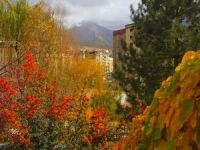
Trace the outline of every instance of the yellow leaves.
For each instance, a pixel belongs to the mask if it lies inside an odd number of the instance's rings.
[[[155,127],[154,126],[157,120],[157,118],[158,117],[154,116],[150,118],[150,123],[151,127]]]
[[[89,121],[93,115],[93,113],[92,108],[88,107],[87,107],[85,111],[85,112],[86,121],[89,122]]]
[[[70,51],[74,50],[77,46],[77,44],[72,34],[68,32],[64,26],[64,24],[55,20],[52,12],[49,8],[48,11],[42,3],[40,3],[30,9],[26,18],[22,26],[21,37],[22,39],[20,40],[22,45],[29,48],[31,46],[37,47],[38,49],[42,50],[43,54],[45,55],[50,53],[50,54],[54,53],[59,54],[67,52],[65,51]],[[42,63],[44,60],[44,58],[42,58]]]
[[[200,55],[193,51],[188,51],[188,53],[187,51],[183,57],[181,64],[175,69],[176,72],[180,71],[183,67],[184,66],[192,60],[193,60]]]
[[[99,93],[103,92],[104,88],[104,78],[103,80],[104,74],[103,67],[94,60],[92,59],[87,59],[89,58],[84,59],[73,57],[72,56],[70,60],[64,59],[63,61],[62,59],[58,60],[58,66],[63,66],[57,68],[57,75],[58,75],[62,85],[63,89],[65,89],[68,94],[69,95],[77,97],[80,97],[80,95],[86,95],[90,97],[91,96],[95,94],[99,94]]]
[[[166,101],[161,105],[159,107],[159,112],[163,114],[166,114],[169,109],[170,105],[170,101]]]
[[[166,147],[166,141],[164,140],[160,140],[157,144],[156,148],[154,149],[157,150],[163,150],[164,147]]]
[[[174,149],[189,150],[195,148],[200,150],[200,97],[200,61],[200,52],[187,52],[183,58],[182,63],[177,67],[174,75],[170,77],[165,81],[163,81],[161,87],[155,93],[153,101],[149,112],[150,116],[149,121],[146,122],[145,125],[149,130],[144,130],[143,138],[137,136],[140,134],[131,133],[130,137],[126,138],[132,138],[133,141],[141,142],[139,145],[144,147],[149,150],[153,149],[157,150],[170,149]],[[135,130],[133,131],[142,131],[136,128],[142,128],[140,123],[140,126],[134,124],[133,126]],[[138,147],[138,143],[132,142],[133,146]],[[131,137],[134,135],[135,137]],[[138,138],[140,139],[134,139]]]
[[[122,147],[123,150],[137,150],[142,139],[142,135],[144,127],[144,125],[146,117],[147,112],[148,114],[149,108],[148,106],[143,113],[143,114],[136,116],[133,121],[131,130],[128,137],[125,138],[124,143]]]

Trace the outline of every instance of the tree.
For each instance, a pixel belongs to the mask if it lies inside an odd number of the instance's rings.
[[[115,72],[115,78],[118,79],[122,87],[127,93],[129,95],[136,93],[140,95],[144,99],[148,102],[150,102],[152,98],[154,92],[159,86],[162,80],[164,80],[169,74],[173,73],[174,68],[179,63],[182,56],[184,52],[190,49],[197,50],[200,46],[200,0],[171,0],[167,1],[157,0],[142,0],[137,10],[135,10],[131,6],[132,17],[131,15],[134,25],[134,47],[124,46],[124,51],[120,52],[119,57],[120,61],[117,65]],[[140,50],[138,53],[138,48],[134,48],[139,46]]]
[[[27,0],[18,0],[14,1],[10,0],[2,0],[0,3],[0,41],[11,41],[15,47],[11,50],[8,48],[11,56],[16,56],[13,54],[17,54],[17,59],[21,58],[24,54],[26,49],[30,49],[30,48],[34,49],[35,53],[40,54],[36,56],[40,65],[45,67],[48,75],[55,69],[51,67],[52,61],[54,56],[59,57],[64,54],[72,53],[77,46],[77,44],[71,33],[65,28],[64,23],[56,19],[54,13],[51,9],[47,9],[43,3],[41,2],[34,5],[30,5]],[[15,57],[11,57],[8,64],[13,61]]]
[[[78,57],[71,57],[70,61],[65,58],[63,61],[57,60],[57,65],[61,67],[59,68],[58,66],[57,73],[58,74],[57,78],[60,83],[62,87],[68,94],[72,96],[79,97],[82,95],[86,95],[90,96],[96,94],[100,94],[104,92],[105,84],[104,77],[105,75],[104,70],[102,65],[96,62],[96,60],[88,58],[83,59]],[[53,72],[51,73],[55,75],[54,77],[56,77],[57,76]]]
[[[2,0],[0,3],[1,4],[0,9],[0,22],[1,20],[0,26],[1,30],[0,31],[0,40],[13,41],[15,42],[15,50],[17,54],[18,56],[20,48],[19,47],[21,42],[22,34],[21,35],[23,24],[26,19],[27,18],[30,7],[27,2],[26,0],[19,0],[15,2],[13,2],[10,0]]]
[[[10,149],[72,149],[101,149],[105,148],[108,149],[118,141],[119,137],[122,133],[122,131],[118,129],[122,125],[112,125],[109,113],[105,110],[103,105],[95,108],[91,107],[93,102],[92,100],[83,95],[79,98],[69,97],[65,96],[66,92],[61,89],[56,81],[52,82],[48,82],[47,76],[45,72],[45,68],[41,68],[35,60],[33,53],[27,50],[24,63],[10,69],[12,76],[0,77],[0,94],[1,92],[0,101],[0,143],[8,143],[12,146]],[[81,90],[80,86],[79,90]]]

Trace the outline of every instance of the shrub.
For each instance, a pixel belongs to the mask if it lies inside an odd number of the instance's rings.
[[[156,149],[160,150],[165,149],[200,149],[200,120],[199,122],[200,114],[200,99],[199,101],[200,93],[200,52],[187,52],[184,56],[182,61],[180,65],[176,68],[175,73],[171,76],[165,81],[163,81],[161,87],[155,92],[153,101],[148,112],[146,116],[146,120],[144,126],[140,125],[143,121],[138,125],[134,124],[132,129],[138,132],[136,141],[131,142],[133,143],[125,143],[125,147],[130,147],[142,150],[146,150],[147,149],[151,150]],[[132,131],[130,137],[137,136]],[[138,118],[134,121],[137,123]],[[129,144],[132,146],[127,146]]]

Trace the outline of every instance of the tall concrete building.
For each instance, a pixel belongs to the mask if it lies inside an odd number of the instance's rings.
[[[125,41],[126,37],[126,29],[122,29],[118,30],[115,30],[113,33],[113,57],[114,65],[115,65],[117,61],[119,56],[119,52],[123,49],[122,46],[121,42],[124,41]]]
[[[123,50],[122,43],[122,41],[125,41],[128,47],[131,46],[133,46],[134,36],[133,38],[134,32],[133,34],[134,30],[134,25],[132,24],[129,24],[125,25],[125,28],[118,30],[113,31],[113,55],[114,65],[118,60],[119,56],[119,52]]]
[[[125,41],[126,41],[127,46],[133,46],[134,38],[133,34],[134,36],[133,30],[134,32],[134,28],[133,24],[127,24],[129,25],[125,25],[126,34],[125,32],[126,37]]]
[[[113,59],[110,55],[109,50],[103,50],[101,51],[96,51],[96,58],[97,62],[98,62],[102,65],[104,66],[105,72],[107,76],[111,76],[111,74],[113,71]]]

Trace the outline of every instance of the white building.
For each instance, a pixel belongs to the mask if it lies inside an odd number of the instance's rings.
[[[98,62],[102,65],[104,66],[106,74],[111,74],[113,71],[113,59],[110,55],[109,51],[107,50],[103,51],[102,49],[101,51],[97,51],[96,54],[96,58],[97,62]]]
[[[109,50],[105,49],[102,49],[94,48],[92,49],[82,49],[80,52],[81,57],[84,58],[88,57],[96,59],[97,63],[98,62],[104,67],[105,71],[107,77],[110,77],[113,71],[113,58],[112,58]]]

